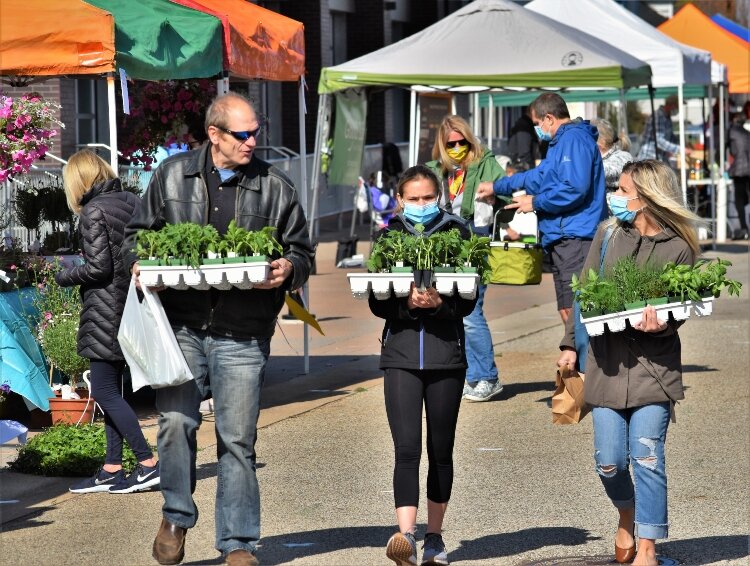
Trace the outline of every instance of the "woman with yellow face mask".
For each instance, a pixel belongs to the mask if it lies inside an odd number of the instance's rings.
[[[474,200],[479,182],[499,180],[505,173],[490,150],[484,147],[463,118],[455,115],[446,115],[440,124],[432,152],[433,160],[425,164],[437,175],[441,183],[439,201],[441,207],[465,220],[473,232],[482,235],[489,235],[492,222],[492,206]],[[463,398],[470,401],[486,401],[498,395],[502,390],[494,357],[494,351],[490,332],[483,311],[483,305],[486,286],[480,284],[476,308],[464,320],[466,351],[468,366]]]

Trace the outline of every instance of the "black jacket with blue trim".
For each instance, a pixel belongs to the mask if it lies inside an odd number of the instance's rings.
[[[386,320],[382,335],[380,369],[395,368],[414,370],[448,370],[465,369],[467,365],[465,350],[463,318],[471,313],[478,299],[469,300],[461,298],[457,293],[451,296],[441,295],[442,303],[437,309],[408,309],[406,297],[392,297],[380,301],[371,293],[369,299],[371,313]],[[470,237],[470,232],[463,219],[442,211],[437,218],[425,227],[425,234],[458,228],[464,238]],[[378,238],[388,230],[394,230],[412,232],[401,215],[391,220],[387,229],[380,232]]]

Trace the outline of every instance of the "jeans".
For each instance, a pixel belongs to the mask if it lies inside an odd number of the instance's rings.
[[[466,381],[470,384],[475,386],[479,381],[498,381],[498,371],[494,358],[494,349],[491,334],[483,310],[484,298],[487,286],[479,284],[478,289],[478,299],[474,309],[468,316],[463,319],[465,334],[465,348],[468,365],[466,376]]]
[[[91,360],[90,366],[91,394],[104,412],[106,444],[105,464],[121,465],[123,452],[123,438],[127,441],[139,462],[150,459],[153,454],[142,432],[136,415],[131,407],[123,398],[121,394],[120,385],[125,361]]]
[[[637,535],[642,538],[653,539],[668,538],[667,483],[664,448],[670,416],[670,402],[665,402],[628,409],[617,410],[603,407],[594,407],[592,412],[594,429],[594,439],[596,468],[608,496],[616,507],[625,509],[635,507],[635,522],[637,526]],[[635,490],[628,467],[632,465],[635,482]]]
[[[159,417],[158,445],[160,460],[161,490],[164,498],[163,515],[171,524],[190,529],[197,523],[198,511],[192,496],[196,486],[196,433],[201,421],[199,406],[209,388],[213,396],[218,464],[215,510],[216,536],[215,548],[225,554],[237,549],[244,549],[254,553],[260,537],[260,499],[255,467],[256,461],[255,446],[260,405],[260,393],[270,349],[270,338],[240,340],[216,335],[209,332],[181,327],[174,329],[177,341],[196,380],[184,384],[156,390],[156,401]]]

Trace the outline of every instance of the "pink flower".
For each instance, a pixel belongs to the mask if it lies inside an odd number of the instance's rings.
[[[15,264],[11,264],[10,266],[10,270],[13,271],[14,271],[18,268],[17,267]]]
[[[47,311],[44,315],[44,319],[47,321],[51,320],[53,316],[51,312]]]

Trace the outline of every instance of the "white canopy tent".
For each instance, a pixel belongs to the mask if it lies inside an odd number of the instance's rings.
[[[678,104],[679,144],[685,154],[685,132],[684,87],[688,85],[704,85],[708,87],[709,107],[711,106],[712,84],[719,84],[721,100],[723,101],[723,87],[726,83],[726,68],[712,60],[709,52],[689,47],[670,38],[613,0],[577,0],[573,2],[562,0],[533,0],[524,7],[604,39],[609,43],[649,63],[652,70],[652,86],[656,88],[665,87],[677,87]],[[719,206],[720,216],[717,224],[718,240],[725,238],[726,208]],[[680,167],[682,192],[687,197],[686,167]],[[719,129],[722,139],[720,143],[723,148],[723,129]],[[723,196],[719,195],[720,203]],[[624,102],[621,106],[624,112]]]
[[[420,32],[376,51],[340,65],[323,69],[319,84],[320,100],[312,207],[316,207],[318,186],[317,175],[320,149],[327,136],[329,94],[347,88],[401,86],[411,90],[410,141],[410,164],[415,163],[419,121],[416,93],[432,90],[460,92],[477,92],[491,89],[563,87],[614,88],[619,89],[650,84],[651,71],[648,65],[641,60],[599,39],[506,0],[476,0]]]

